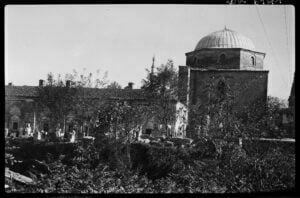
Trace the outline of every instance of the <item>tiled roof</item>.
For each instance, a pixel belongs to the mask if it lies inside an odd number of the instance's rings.
[[[107,97],[113,99],[122,99],[133,100],[146,99],[145,93],[140,89],[107,89],[89,88],[85,88],[84,91],[84,96],[90,98],[96,98]],[[38,87],[34,86],[5,86],[5,96],[8,97],[22,97],[26,98],[37,97],[38,95]]]
[[[5,86],[5,96],[12,97],[36,97],[38,92],[37,91],[37,87],[33,86]]]
[[[106,97],[114,99],[146,99],[145,93],[140,89],[103,89],[91,88],[88,88],[84,89],[84,95],[90,98],[95,98]]]

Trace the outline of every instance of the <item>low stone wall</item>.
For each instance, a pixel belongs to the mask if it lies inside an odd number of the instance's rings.
[[[58,142],[43,142],[35,141],[32,139],[23,139],[19,138],[21,139],[13,139],[8,141],[11,141],[7,144],[15,146],[17,148],[7,151],[12,154],[19,160],[27,159],[48,160],[47,156],[51,155],[54,159],[56,159],[61,155],[71,154],[74,152],[75,148],[75,144],[70,143]]]

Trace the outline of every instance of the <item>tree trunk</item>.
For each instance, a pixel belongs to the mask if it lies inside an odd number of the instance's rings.
[[[22,183],[29,184],[34,184],[34,181],[30,178],[21,174],[15,172],[8,169],[5,169],[5,177],[8,178],[15,180]]]
[[[65,135],[66,129],[65,116],[64,114],[63,119],[63,132]]]
[[[126,146],[126,151],[128,163],[128,167],[130,170],[132,166],[131,161],[130,149],[130,145],[127,141]]]

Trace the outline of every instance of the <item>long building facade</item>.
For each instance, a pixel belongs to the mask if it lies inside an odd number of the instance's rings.
[[[50,111],[46,108],[41,109],[41,107],[37,104],[38,94],[38,89],[43,86],[43,82],[41,79],[39,86],[17,86],[9,85],[5,86],[5,127],[8,131],[13,132],[20,134],[28,124],[30,125],[32,130],[35,131],[36,129],[40,131],[42,130],[47,132],[51,131],[53,132],[57,126],[52,126],[50,122]],[[122,89],[108,89],[88,88],[84,88],[85,93],[85,97],[90,100],[107,101],[113,102],[116,101],[126,102],[130,104],[137,105],[148,105],[149,101],[151,103],[146,97],[144,93],[141,89],[132,89],[132,85],[130,85],[126,88]],[[66,116],[63,126],[60,127],[67,132],[71,132],[75,125],[79,126],[78,125],[72,113]],[[143,131],[153,131],[154,129],[159,127],[159,124],[155,124],[155,118],[145,118],[145,122],[140,123],[143,127]]]

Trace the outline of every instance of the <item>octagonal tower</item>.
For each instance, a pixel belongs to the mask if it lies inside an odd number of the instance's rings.
[[[263,64],[265,53],[255,51],[255,47],[253,43],[250,39],[246,37],[241,34],[226,28],[222,30],[214,32],[202,38],[198,43],[194,51],[186,53],[186,65],[199,68],[212,69],[239,69],[252,70],[263,69]]]

